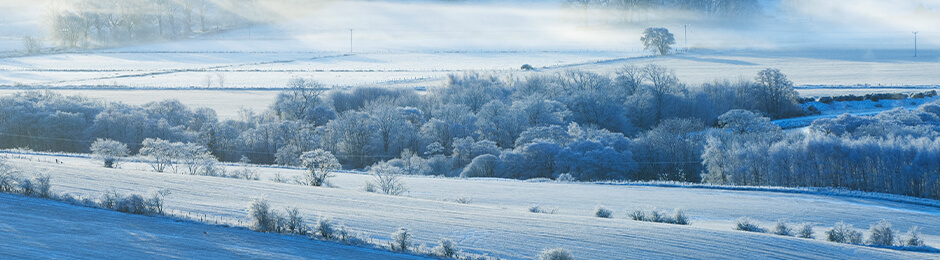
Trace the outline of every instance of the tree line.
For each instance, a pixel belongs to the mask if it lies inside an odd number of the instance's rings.
[[[83,0],[70,4],[53,4],[50,8],[49,17],[50,35],[60,46],[69,48],[110,46],[120,43],[184,38],[196,34],[241,27],[249,24],[260,15],[255,0],[229,0],[221,1],[199,0]]]
[[[171,167],[189,167],[177,171],[206,171],[200,161],[235,161],[307,167],[305,153],[330,154],[345,169],[379,168],[407,174],[528,179],[541,178],[593,181],[610,180],[649,180],[699,182],[734,185],[837,187],[931,198],[940,198],[940,104],[927,104],[915,110],[896,109],[869,117],[845,115],[836,118],[815,120],[807,134],[786,134],[769,120],[804,115],[791,82],[778,69],[761,70],[752,80],[720,81],[693,86],[680,83],[672,71],[656,65],[623,67],[611,75],[577,71],[504,78],[476,73],[449,76],[444,85],[421,92],[404,88],[359,87],[348,90],[331,90],[310,79],[295,78],[265,111],[242,111],[238,120],[219,120],[212,109],[190,108],[173,99],[136,106],[39,91],[22,92],[0,98],[0,145],[4,148],[26,148],[43,151],[88,152],[94,140],[114,140],[117,150],[146,157],[162,150],[153,147],[181,147],[179,158],[194,160]]]
[[[535,75],[521,79],[478,74],[450,75],[446,84],[422,94],[414,90],[371,87],[329,91],[314,81],[298,78],[291,80],[289,86],[266,111],[243,111],[238,120],[219,120],[213,110],[204,108],[192,109],[173,99],[136,106],[61,95],[51,92],[23,92],[0,98],[0,140],[4,148],[27,148],[45,151],[87,152],[94,139],[110,139],[126,144],[130,153],[139,153],[146,138],[198,144],[220,161],[240,161],[244,156],[254,163],[299,165],[302,153],[318,149],[332,152],[346,168],[364,168],[379,162],[391,163],[413,174],[461,175],[467,165],[494,165],[494,169],[483,168],[483,175],[516,178],[552,178],[567,173],[584,180],[639,179],[700,180],[701,164],[688,162],[700,160],[702,136],[695,133],[717,124],[718,116],[734,108],[752,110],[776,118],[801,115],[792,84],[777,70],[769,69],[760,73],[774,75],[772,84],[760,76],[754,81],[718,82],[692,87],[680,83],[672,71],[664,67],[651,65],[642,67],[628,66],[609,76],[582,71]],[[470,175],[482,175],[473,171],[465,171]],[[685,156],[677,160],[676,153]]]

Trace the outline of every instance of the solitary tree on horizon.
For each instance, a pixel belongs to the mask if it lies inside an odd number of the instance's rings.
[[[669,53],[671,49],[671,45],[676,44],[675,39],[673,34],[669,32],[666,28],[646,28],[641,39],[644,46],[644,50],[652,51],[655,53],[657,52],[661,55],[665,55]]]

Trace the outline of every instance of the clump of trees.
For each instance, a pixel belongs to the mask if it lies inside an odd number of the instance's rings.
[[[140,106],[101,102],[75,96],[64,96],[51,92],[24,92],[0,98],[0,126],[0,148],[28,147],[46,151],[88,152],[93,139],[109,139],[126,145],[130,154],[139,154],[150,161],[155,171],[170,170],[209,175],[224,169],[209,166],[215,161],[237,162],[244,158],[254,163],[306,166],[304,154],[318,150],[332,155],[338,164],[330,165],[359,169],[382,163],[401,170],[401,174],[428,174],[465,177],[542,178],[595,181],[602,180],[650,180],[699,181],[704,168],[700,163],[706,137],[702,132],[719,123],[719,116],[732,109],[748,109],[759,115],[778,117],[790,115],[776,110],[799,111],[798,105],[781,98],[782,105],[765,105],[766,99],[753,98],[768,91],[756,81],[718,82],[693,87],[682,84],[670,69],[651,65],[641,67],[627,66],[610,75],[579,71],[533,75],[524,79],[506,78],[477,74],[451,75],[444,86],[430,89],[425,96],[412,90],[367,87],[329,91],[310,79],[294,79],[268,111],[244,111],[238,120],[219,120],[211,109],[192,109],[175,100],[148,103]],[[792,84],[768,84],[783,92],[792,91]]]
[[[887,111],[871,117],[863,116],[843,115],[836,118],[819,119],[812,123],[808,134],[784,136],[779,130],[765,130],[774,127],[764,119],[759,119],[755,115],[745,116],[743,112],[737,112],[736,120],[710,135],[705,146],[704,164],[707,169],[705,180],[710,183],[736,185],[769,185],[793,187],[835,187],[929,198],[940,198],[940,168],[935,162],[940,160],[938,139],[940,135],[940,104],[926,104],[915,110],[898,109]]]

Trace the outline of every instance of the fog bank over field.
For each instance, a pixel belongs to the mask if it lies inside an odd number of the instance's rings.
[[[129,36],[118,28],[112,33],[105,29],[98,35],[96,28],[88,27],[87,42],[62,41],[63,29],[57,27],[54,14],[83,16],[88,13],[107,16],[128,14],[119,8],[89,9],[89,2],[108,2],[104,0],[29,1],[0,1],[0,39],[7,40],[0,48],[4,50],[16,49],[23,36],[41,37],[47,46],[67,45],[82,48],[101,46],[129,45],[173,39],[245,40],[245,44],[269,45],[265,40],[288,40],[305,49],[331,51],[368,51],[576,50],[640,50],[639,36],[646,27],[666,27],[676,36],[676,48],[729,48],[782,49],[794,48],[913,49],[913,31],[918,31],[918,48],[929,49],[939,45],[940,2],[920,0],[884,1],[869,0],[851,1],[768,0],[758,1],[714,1],[715,6],[748,3],[752,8],[724,12],[702,11],[677,3],[648,6],[624,4],[643,1],[528,1],[297,1],[167,0],[166,13],[152,8],[136,11],[156,17],[157,22],[133,30],[150,31],[147,37]],[[199,6],[213,6],[207,11],[200,11]],[[709,10],[718,8],[700,7]]]

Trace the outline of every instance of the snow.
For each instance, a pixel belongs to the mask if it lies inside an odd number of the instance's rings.
[[[866,116],[875,115],[879,113],[897,108],[902,108],[910,110],[916,109],[921,105],[940,100],[940,97],[928,97],[930,98],[888,100],[870,101],[872,100],[832,102],[829,104],[818,102],[808,102],[801,105],[803,108],[811,106],[816,107],[821,113],[817,115],[783,119],[773,120],[773,123],[784,129],[790,129],[808,127],[814,120],[825,118],[834,118],[844,114],[849,114],[857,116]],[[899,91],[885,93],[904,93]]]
[[[867,198],[758,191],[745,191],[572,183],[536,182],[484,179],[456,179],[415,176],[403,178],[410,192],[405,196],[389,196],[363,192],[360,187],[371,177],[362,174],[340,173],[331,181],[335,188],[310,187],[267,181],[275,174],[294,176],[301,173],[298,169],[258,168],[262,173],[262,181],[254,181],[150,172],[145,164],[127,163],[120,169],[105,169],[88,159],[69,157],[55,157],[65,164],[55,164],[50,156],[29,155],[24,159],[8,160],[24,172],[39,172],[51,174],[54,191],[95,196],[113,189],[122,193],[142,193],[157,189],[169,189],[173,193],[166,198],[166,208],[177,214],[205,215],[212,219],[220,218],[227,222],[244,225],[247,206],[254,197],[265,197],[275,208],[298,207],[307,217],[327,216],[378,240],[383,240],[399,227],[408,227],[420,243],[433,244],[443,236],[455,241],[461,249],[476,253],[487,253],[508,259],[529,259],[544,248],[564,247],[583,259],[636,258],[787,258],[818,259],[822,258],[907,259],[937,258],[937,254],[882,249],[735,231],[730,229],[737,218],[748,216],[767,228],[779,219],[788,219],[792,223],[808,222],[816,224],[817,238],[827,228],[840,220],[864,230],[872,223],[887,218],[901,233],[912,226],[919,226],[928,245],[940,245],[940,208]],[[681,207],[691,218],[692,226],[685,226],[631,221],[625,215],[636,209],[647,210],[653,208],[670,211]],[[591,216],[597,204],[614,210],[614,219],[601,219]],[[526,210],[533,205],[558,209],[556,214],[534,214]],[[469,205],[452,202],[459,197],[473,199]]]
[[[147,259],[164,258],[199,259],[222,259],[245,258],[268,259],[422,259],[421,257],[397,254],[376,249],[357,247],[308,239],[304,237],[257,233],[243,228],[235,228],[180,221],[165,217],[152,217],[120,213],[103,209],[89,208],[53,201],[0,193],[0,229],[4,234],[0,239],[0,257],[15,259]]]

